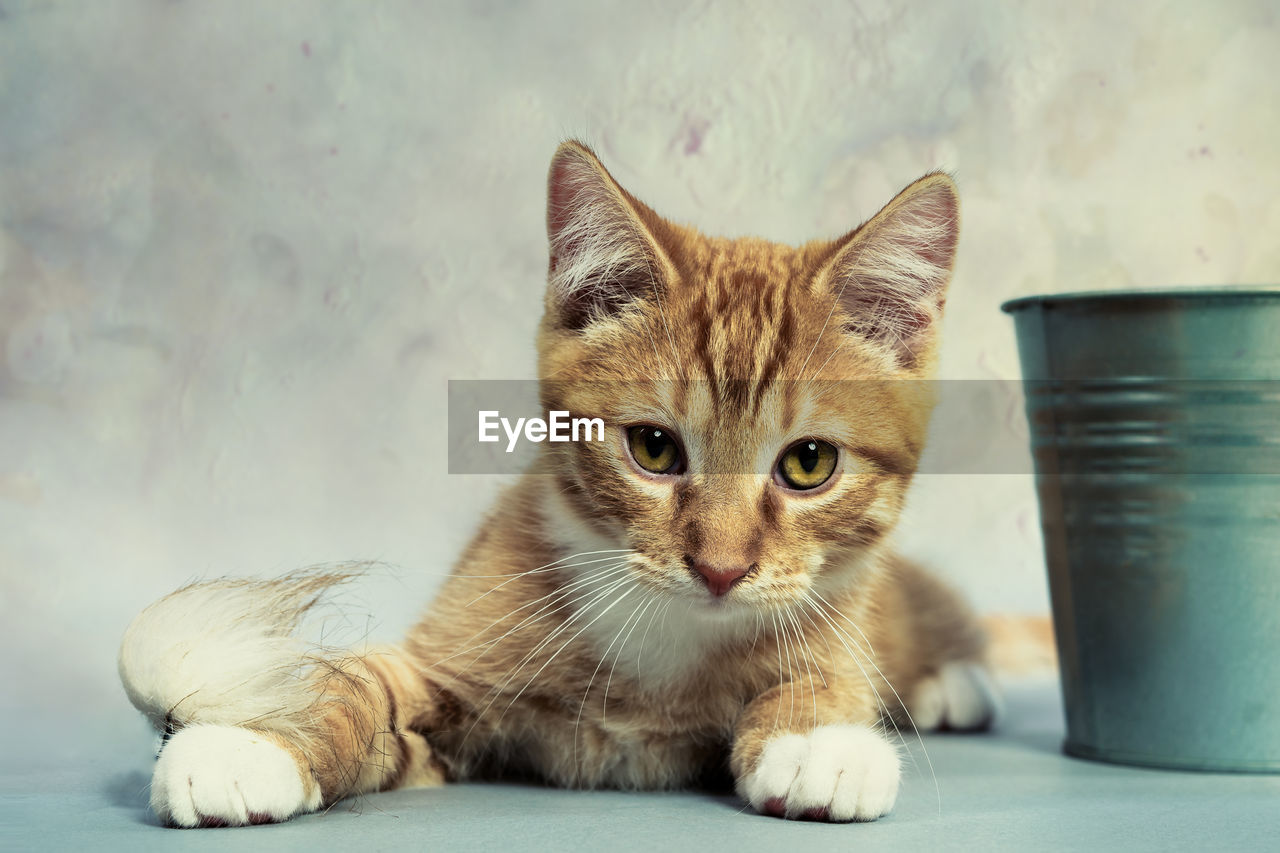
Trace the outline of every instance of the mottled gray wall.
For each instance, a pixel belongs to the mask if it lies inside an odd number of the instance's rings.
[[[554,3],[0,2],[0,619],[7,642],[0,703],[21,716],[59,705],[100,709],[53,758],[85,754],[75,745],[133,724],[112,668],[122,626],[147,601],[197,574],[274,573],[315,561],[371,557],[396,565],[363,588],[378,636],[398,633],[456,554],[498,485],[490,477],[447,477],[443,452],[446,379],[528,377],[545,260],[542,213],[545,166],[558,139],[576,134],[595,144],[617,177],[663,212],[715,232],[799,240],[848,230],[924,170],[954,169],[963,191],[964,231],[946,331],[943,373],[950,378],[1017,378],[1011,324],[996,309],[1008,297],[1057,290],[1280,280],[1280,37],[1274,3],[802,2]],[[919,484],[902,544],[942,568],[987,609],[1040,610],[1045,602],[1033,492],[1025,477],[933,477]]]

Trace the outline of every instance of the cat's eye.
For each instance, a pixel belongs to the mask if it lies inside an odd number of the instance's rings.
[[[805,439],[789,447],[779,460],[776,473],[784,485],[796,490],[810,490],[819,487],[831,477],[835,470],[838,457],[837,449],[830,443],[816,439]]]
[[[680,448],[672,434],[663,428],[649,425],[631,426],[627,432],[628,445],[632,458],[641,469],[654,474],[677,474],[682,472],[684,461]]]

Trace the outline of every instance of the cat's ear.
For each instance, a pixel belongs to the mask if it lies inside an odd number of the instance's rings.
[[[668,265],[662,251],[641,216],[643,206],[618,185],[591,150],[582,144],[571,140],[560,145],[552,160],[548,181],[547,226],[550,250],[547,303],[552,321],[560,327],[575,330],[622,312],[636,301],[653,296],[661,283]]]
[[[957,191],[953,182],[946,174],[936,173],[924,176],[905,189],[869,221],[837,243],[837,250],[818,275],[820,284],[836,296],[843,316],[843,329],[884,348],[900,368],[915,369],[934,343],[954,260],[958,236],[959,212]]]

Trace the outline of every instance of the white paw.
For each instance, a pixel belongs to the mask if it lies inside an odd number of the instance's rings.
[[[1002,710],[999,694],[986,668],[980,664],[969,662],[953,662],[944,665],[936,675],[925,678],[918,683],[908,708],[912,721],[919,731],[931,731],[946,727],[953,730],[968,731],[989,727],[996,721]]]
[[[236,826],[285,820],[304,810],[313,810],[320,805],[319,787],[302,776],[295,758],[281,746],[250,730],[236,727],[197,725],[179,730],[162,749],[152,776],[151,806],[161,820],[180,827],[213,826]]]
[[[787,734],[767,742],[756,768],[740,783],[740,792],[758,812],[781,817],[833,821],[870,821],[887,814],[894,806],[900,781],[900,761],[896,750],[883,736],[865,725],[826,725],[805,734]]]

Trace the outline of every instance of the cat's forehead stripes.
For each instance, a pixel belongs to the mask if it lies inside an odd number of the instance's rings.
[[[782,377],[791,378],[801,365],[795,360],[802,326],[799,301],[816,302],[808,287],[812,271],[810,261],[800,250],[755,239],[721,240],[703,238],[685,241],[672,257],[679,277],[668,290],[669,320],[686,331],[681,335],[689,374],[707,381],[718,404],[757,414],[770,385]]]

